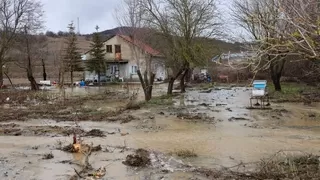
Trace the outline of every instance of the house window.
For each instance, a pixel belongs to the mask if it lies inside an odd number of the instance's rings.
[[[106,52],[108,53],[112,53],[112,45],[106,45]]]
[[[121,53],[121,45],[115,45],[115,53]]]
[[[136,66],[131,66],[131,73],[133,74],[137,74],[138,67]]]

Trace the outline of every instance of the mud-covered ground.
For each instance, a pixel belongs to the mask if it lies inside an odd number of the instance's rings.
[[[317,179],[319,174],[302,174],[303,170],[315,168],[313,172],[318,172],[320,141],[320,105],[316,103],[307,104],[291,103],[279,104],[271,103],[270,109],[260,110],[248,110],[250,89],[243,87],[215,87],[208,89],[190,88],[187,93],[170,97],[164,96],[166,85],[156,85],[154,92],[156,97],[148,103],[140,103],[144,96],[138,86],[117,86],[96,88],[67,90],[65,94],[56,90],[46,91],[35,93],[23,91],[1,91],[0,101],[1,105],[0,120],[0,179],[53,179],[77,179],[94,178],[99,168],[105,167],[102,179],[284,179],[299,175],[303,179]],[[82,142],[90,147],[99,147],[89,154],[85,152],[72,153],[64,151],[64,147],[72,143],[74,133],[81,137]],[[271,158],[306,155],[314,154],[308,158],[291,161],[304,166],[290,166],[297,170],[285,175],[288,159],[282,163],[274,163],[278,168],[270,167]],[[86,156],[91,167],[84,173],[77,175],[84,167]],[[265,171],[275,173],[266,175]],[[281,169],[283,173],[274,170]]]

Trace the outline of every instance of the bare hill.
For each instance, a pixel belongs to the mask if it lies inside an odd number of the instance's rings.
[[[56,80],[58,79],[59,67],[59,63],[60,61],[63,57],[64,50],[66,47],[66,38],[64,37],[56,37],[58,38],[47,37],[47,51],[48,51],[45,59],[44,60],[46,65],[47,75],[48,79]],[[10,63],[9,68],[9,76],[12,78],[25,78],[26,76],[26,72],[22,69],[17,66],[13,63]],[[78,42],[77,40],[79,50],[81,54],[85,53],[86,52],[90,49],[90,41],[84,36],[78,36]],[[34,74],[36,78],[41,78],[43,73],[40,59],[36,59],[34,60],[33,60],[35,68],[34,69]]]

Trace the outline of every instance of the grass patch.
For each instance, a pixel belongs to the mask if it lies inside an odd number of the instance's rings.
[[[175,150],[172,152],[168,154],[173,155],[175,155],[182,158],[190,158],[199,156],[193,151],[195,150],[182,149],[180,150]]]
[[[282,91],[280,92],[274,90],[274,85],[271,83],[269,83],[268,86],[268,90],[270,97],[271,98],[278,102],[301,102],[305,101],[305,98],[303,94],[308,93],[315,93],[318,91],[319,91],[316,87],[310,86],[304,85],[306,84],[290,83],[281,83],[281,85]]]
[[[199,88],[204,90],[212,88],[216,85],[215,84],[214,82],[210,83],[203,83],[199,85]]]
[[[164,96],[153,97],[149,102],[145,102],[141,104],[144,105],[149,105],[164,106],[168,106],[173,105],[174,101],[173,100],[173,95],[162,95]]]

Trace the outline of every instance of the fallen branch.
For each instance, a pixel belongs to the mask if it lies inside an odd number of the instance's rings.
[[[75,173],[79,176],[77,177],[84,178],[78,173],[80,172],[76,172],[78,171],[74,168]]]

